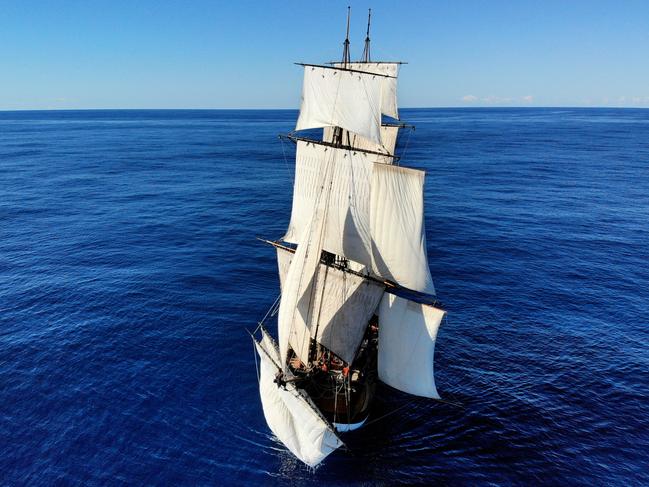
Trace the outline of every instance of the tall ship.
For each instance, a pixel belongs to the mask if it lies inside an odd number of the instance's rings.
[[[300,460],[313,468],[343,444],[344,435],[367,424],[378,381],[408,394],[439,399],[433,373],[435,340],[445,312],[437,300],[428,264],[424,220],[424,171],[402,166],[396,149],[400,131],[413,128],[400,121],[397,103],[397,78],[401,62],[370,60],[370,12],[362,60],[350,61],[349,12],[342,61],[323,64],[300,64],[304,70],[300,111],[295,130],[285,137],[296,144],[295,174],[291,218],[285,235],[277,240],[263,240],[276,249],[281,293],[252,335],[259,358],[258,365],[259,387],[264,416],[274,435]],[[269,334],[268,325],[277,318],[277,341]],[[322,137],[307,137],[303,131],[321,128]]]

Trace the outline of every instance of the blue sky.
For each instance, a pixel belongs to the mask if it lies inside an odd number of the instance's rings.
[[[0,109],[149,108],[297,108],[302,74],[293,61],[324,62],[341,58],[347,4],[352,6],[351,45],[353,59],[361,55],[368,6],[373,9],[372,58],[407,61],[401,72],[399,92],[402,107],[493,106],[622,106],[649,107],[649,0],[596,1],[378,1],[259,1],[155,0],[65,1],[0,0]]]

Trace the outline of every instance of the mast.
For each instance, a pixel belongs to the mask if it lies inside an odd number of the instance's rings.
[[[346,36],[345,40],[343,44],[343,48],[342,65],[346,69],[351,61],[350,50],[349,32],[350,24],[350,15],[351,9],[348,5],[347,23],[346,32]],[[335,127],[334,129],[332,142],[337,146],[343,146],[343,137],[344,130],[340,127]],[[349,134],[347,134],[347,138],[349,139]]]
[[[369,35],[370,31],[371,13],[371,7],[368,11],[368,20],[367,29],[364,48],[361,60],[361,62],[367,63],[370,62],[370,39]]]
[[[349,50],[350,44],[349,38],[350,18],[350,13],[351,9],[348,5],[347,25],[346,34],[346,38],[343,44],[344,48],[343,49],[343,57],[342,61],[344,69],[348,67],[347,66],[350,62],[350,48]]]

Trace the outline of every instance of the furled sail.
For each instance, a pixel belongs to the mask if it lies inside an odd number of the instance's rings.
[[[385,75],[381,79],[382,84],[381,107],[381,113],[393,118],[398,119],[397,92],[397,78],[400,63],[388,62],[354,62],[352,63],[347,63],[347,68],[350,69]],[[335,63],[334,66],[341,67],[343,63]]]
[[[399,130],[399,126],[393,126],[381,125],[381,144],[378,144],[359,135],[345,131],[343,135],[343,145],[349,145],[354,148],[387,154],[388,155],[394,155]],[[325,127],[323,133],[323,141],[332,142],[333,140],[334,127]],[[390,164],[394,161],[392,157],[385,157],[377,156],[373,159],[377,162],[381,162]]]
[[[362,339],[369,320],[376,310],[386,287],[374,281],[321,263],[311,284],[312,288],[304,293],[303,300],[308,300],[312,303],[307,322],[311,337],[347,362],[351,363]],[[296,353],[305,363],[308,356],[308,340],[299,340],[291,345]],[[293,254],[288,250],[277,246],[277,262],[290,263]],[[281,274],[286,265],[280,264],[280,282],[285,279]]]
[[[270,428],[275,435],[295,456],[308,465],[314,467],[343,444],[329,425],[316,411],[310,403],[297,389],[293,383],[288,382],[285,387],[279,387],[274,381],[275,374],[279,369],[280,358],[279,351],[273,341],[265,333],[261,342],[255,342],[256,348],[260,358],[259,386],[264,415]]]
[[[322,190],[319,176],[324,167],[331,167],[332,177],[322,248],[368,267],[373,275],[394,281],[406,288],[429,294],[436,293],[428,266],[423,215],[423,191],[424,175],[423,171],[372,162],[375,155],[298,141],[292,213],[290,223],[284,240],[290,243],[299,243],[299,237],[311,220],[317,196]]]
[[[384,77],[372,74],[327,67],[311,66],[306,65],[304,73],[304,80],[300,112],[295,130],[336,126],[358,134],[380,145],[382,81]]]
[[[385,293],[379,307],[379,326],[378,371],[379,377],[384,383],[409,394],[432,398],[439,398],[434,379],[434,350],[437,333],[445,311],[426,304],[417,303],[393,294]]]
[[[320,175],[324,167],[331,166],[332,176],[329,203],[326,213],[326,220],[322,248],[330,252],[364,264],[371,262],[371,245],[369,212],[370,208],[370,179],[374,156],[370,154],[329,147],[318,144],[298,140],[297,147],[295,180],[291,220],[284,240],[290,243],[299,243],[300,236],[312,218],[314,205],[319,194],[323,191]]]
[[[407,288],[429,294],[434,295],[435,291],[428,264],[423,209],[423,188],[425,172],[393,165],[374,164],[371,187],[371,221],[370,225],[372,240],[373,272],[377,275],[398,283]]]

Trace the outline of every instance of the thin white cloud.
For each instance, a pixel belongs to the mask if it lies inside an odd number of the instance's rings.
[[[619,96],[615,101],[621,105],[629,105],[633,106],[644,105],[649,105],[649,96],[632,96],[626,95],[628,96]]]
[[[482,98],[482,101],[488,104],[500,104],[509,103],[513,100],[512,99],[508,97],[501,97],[493,95],[489,95],[489,96]]]
[[[498,95],[477,96],[469,94],[462,97],[461,100],[466,103],[476,103],[482,105],[497,105],[528,104],[534,103],[535,99],[533,95],[527,95],[519,97],[497,96]]]

